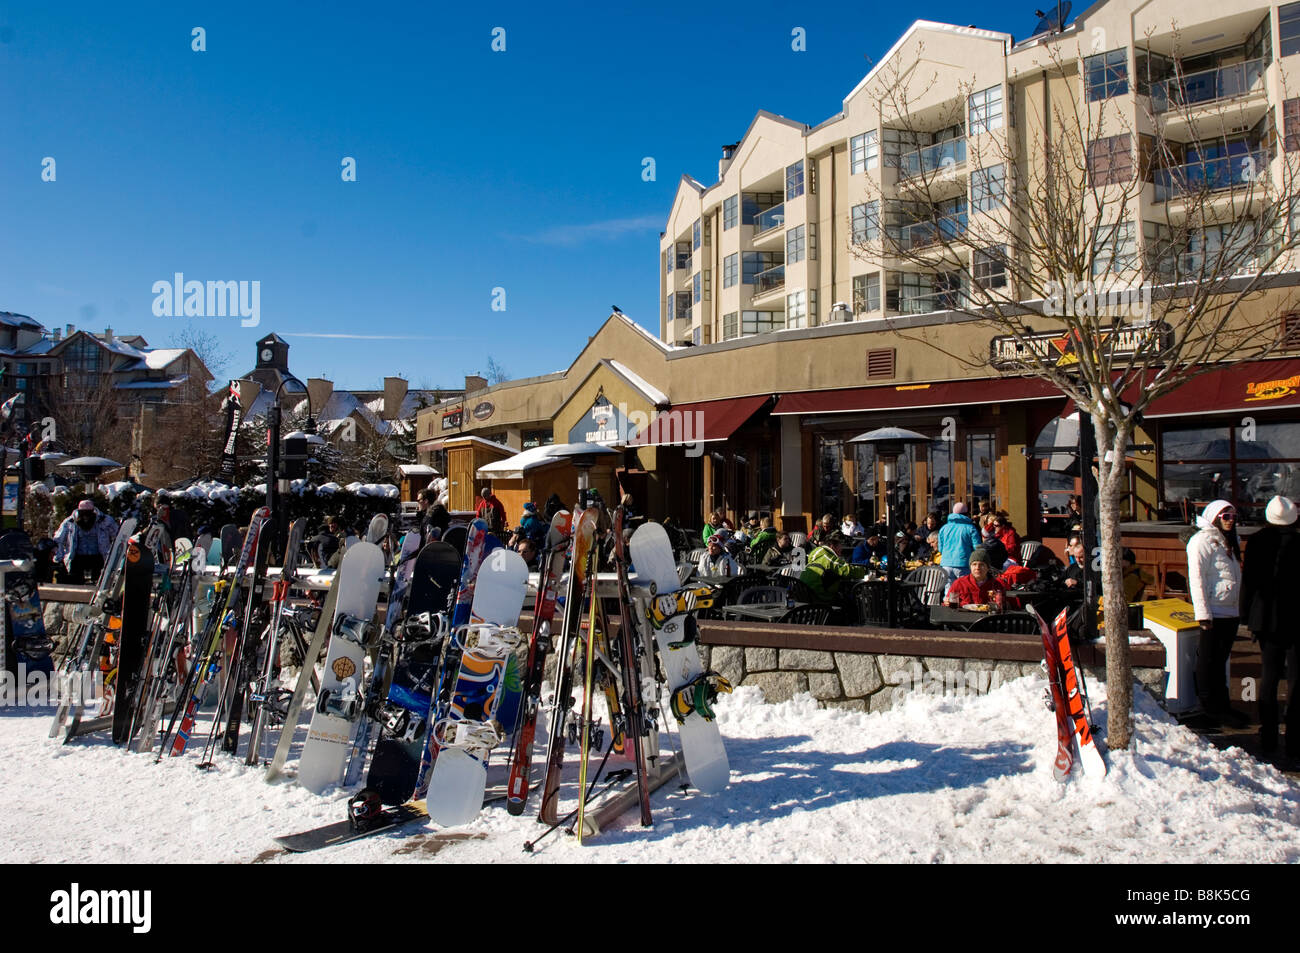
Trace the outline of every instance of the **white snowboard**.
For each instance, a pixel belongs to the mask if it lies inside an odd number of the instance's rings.
[[[318,707],[312,716],[311,726],[300,759],[298,778],[303,786],[314,793],[320,793],[331,785],[339,782],[351,744],[351,738],[357,718],[350,719],[322,710]],[[334,618],[345,615],[368,621],[374,614],[381,584],[385,574],[384,559],[380,546],[364,542],[355,542],[345,553],[333,585],[339,587]],[[322,695],[328,691],[334,697],[355,692],[358,709],[363,691],[364,647],[336,634],[331,634],[325,669],[320,688]]]
[[[725,790],[729,780],[729,763],[718,725],[694,711],[677,726],[687,773],[692,783],[701,793],[712,794]],[[653,598],[674,593],[679,586],[669,538],[659,523],[645,523],[635,531],[630,543],[631,558],[639,580],[653,582]],[[661,629],[652,631],[670,693],[704,673],[698,650],[693,643],[675,647],[670,644],[684,639],[688,616],[682,613],[667,620]]]
[[[487,782],[486,762],[456,743],[440,747],[431,775],[426,801],[430,817],[445,828],[470,823],[480,813]],[[485,558],[478,573],[471,611],[471,623],[490,623],[502,626],[517,626],[527,586],[528,568],[522,557],[514,551],[498,548]],[[503,699],[505,671],[510,655],[482,653],[470,648],[463,654],[457,676],[458,690],[463,679],[468,689],[475,684],[498,682],[497,707]]]

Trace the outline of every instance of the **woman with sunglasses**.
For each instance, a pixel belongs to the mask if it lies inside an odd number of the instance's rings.
[[[1216,500],[1207,505],[1196,521],[1200,529],[1187,543],[1189,591],[1200,630],[1196,676],[1198,700],[1208,718],[1238,727],[1247,723],[1248,717],[1230,708],[1226,667],[1238,630],[1241,575],[1235,508],[1228,501]]]

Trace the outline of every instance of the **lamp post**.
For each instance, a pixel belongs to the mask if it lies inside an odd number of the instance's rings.
[[[295,431],[284,438],[285,450],[283,464],[281,458],[281,425],[282,419],[281,392],[290,379],[284,379],[276,389],[267,416],[267,467],[266,471],[267,505],[271,511],[274,528],[274,551],[282,554],[287,538],[287,513],[281,503],[282,498],[288,494],[291,481],[295,476],[305,475],[306,447],[316,436],[316,442],[323,442],[316,434],[316,426],[311,411],[310,392],[301,390],[307,402],[308,415],[302,431]]]
[[[897,624],[896,580],[897,576],[897,551],[893,542],[896,522],[895,517],[898,458],[905,453],[908,446],[929,443],[931,438],[914,431],[895,427],[884,427],[861,434],[851,439],[849,443],[866,443],[874,447],[876,457],[880,462],[885,484],[885,503],[887,534],[886,582],[887,586],[887,623],[891,628]]]

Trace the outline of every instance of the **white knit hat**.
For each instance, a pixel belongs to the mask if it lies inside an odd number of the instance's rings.
[[[1280,526],[1288,526],[1294,524],[1297,518],[1297,506],[1289,499],[1279,494],[1270,499],[1266,507],[1266,518],[1268,523]]]
[[[1233,504],[1227,501],[1221,500],[1215,500],[1208,504],[1197,518],[1197,525],[1204,529],[1209,528],[1213,525],[1215,520],[1224,510],[1233,509]]]

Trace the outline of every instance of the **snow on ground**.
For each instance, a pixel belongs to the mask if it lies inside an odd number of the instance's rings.
[[[313,854],[286,855],[271,838],[341,819],[344,795],[316,797],[287,779],[267,785],[262,771],[219,753],[215,770],[200,772],[196,753],[161,762],[116,750],[102,734],[62,747],[46,738],[53,709],[0,709],[0,801],[15,820],[0,852],[4,862],[457,862],[1014,862],[1273,863],[1300,860],[1300,787],[1236,749],[1221,752],[1174,723],[1143,693],[1137,692],[1136,750],[1109,754],[1110,774],[1061,784],[1052,779],[1055,722],[1042,703],[1043,681],[1024,677],[984,695],[948,696],[912,694],[901,708],[871,715],[818,708],[809,696],[767,705],[757,689],[743,688],[719,700],[719,719],[732,764],[731,786],[711,799],[667,785],[653,796],[654,828],[641,829],[635,812],[582,847],[558,831],[527,856],[520,848],[544,829],[535,821],[536,794],[526,817],[510,817],[499,803],[486,809],[477,821],[449,836],[418,824]],[[1093,686],[1096,718],[1104,724],[1104,687]],[[572,807],[575,785],[567,783],[561,797]]]

